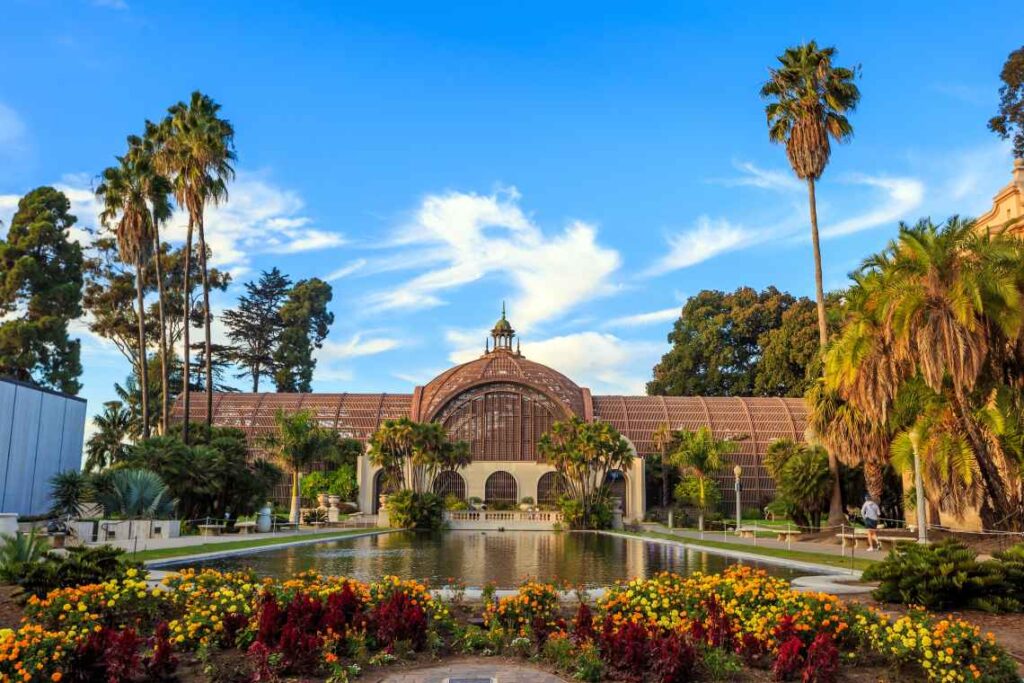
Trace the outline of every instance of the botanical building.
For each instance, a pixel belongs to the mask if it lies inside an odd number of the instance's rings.
[[[248,434],[254,454],[260,455],[260,437],[273,432],[275,411],[312,410],[323,425],[365,442],[383,420],[404,417],[419,421],[441,421],[452,438],[470,443],[474,463],[458,473],[444,473],[433,483],[436,491],[465,498],[476,497],[492,502],[515,503],[528,496],[539,503],[551,503],[559,496],[557,475],[538,456],[536,443],[554,422],[576,416],[588,421],[604,420],[619,430],[641,457],[655,453],[651,435],[662,422],[674,429],[709,427],[717,437],[738,439],[738,449],[732,459],[742,467],[742,506],[761,507],[773,497],[773,484],[761,462],[769,444],[782,437],[803,440],[806,412],[803,399],[720,397],[679,397],[595,395],[555,369],[530,360],[522,351],[504,311],[478,359],[450,368],[410,394],[341,393],[337,394],[225,393],[214,395],[214,424],[241,428]],[[609,483],[623,501],[627,519],[642,519],[645,508],[644,459],[639,457],[629,472],[616,472]],[[380,473],[362,457],[358,470],[361,509],[375,513],[381,489]],[[733,467],[731,463],[720,475],[725,501],[733,501]],[[198,397],[191,404],[193,421],[205,419],[205,401]],[[286,485],[277,493],[282,502],[288,498]],[[174,416],[182,419],[180,401]]]

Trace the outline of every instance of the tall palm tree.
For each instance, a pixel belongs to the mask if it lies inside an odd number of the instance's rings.
[[[131,418],[129,411],[118,401],[111,401],[104,404],[104,411],[93,418],[95,430],[86,443],[86,451],[87,457],[84,468],[86,472],[99,471],[124,459],[127,455],[126,439],[129,431]]]
[[[819,48],[814,40],[806,44],[786,49],[778,58],[779,66],[770,70],[769,78],[761,88],[761,97],[769,101],[765,109],[771,142],[785,145],[788,159],[797,177],[807,182],[808,189],[820,346],[825,348],[828,339],[815,192],[815,185],[827,166],[831,153],[831,140],[844,143],[852,137],[853,129],[845,114],[856,109],[861,93],[854,82],[856,71],[832,65],[837,50],[833,47]],[[829,525],[842,523],[843,514],[836,456],[830,450],[829,465],[833,480],[829,512]]]
[[[142,404],[143,438],[149,438],[149,418],[147,343],[145,331],[145,305],[144,288],[145,266],[152,254],[153,238],[153,220],[148,205],[150,186],[148,180],[153,174],[152,166],[143,158],[124,156],[118,158],[119,165],[105,169],[95,193],[104,205],[99,217],[105,227],[114,231],[117,240],[119,256],[123,262],[134,266],[136,283],[138,336],[137,363],[136,367],[140,381]]]
[[[233,145],[234,130],[229,122],[219,117],[220,105],[206,95],[195,90],[188,103],[180,102],[170,108],[167,123],[167,136],[160,155],[161,167],[171,178],[175,196],[179,205],[185,208],[189,216],[186,237],[184,292],[188,293],[193,231],[198,231],[198,251],[203,290],[206,373],[206,421],[208,430],[212,423],[213,377],[211,346],[210,292],[205,234],[205,209],[208,203],[216,204],[227,199],[227,183],[235,175],[231,162],[236,158]],[[184,376],[189,377],[190,342],[189,338],[190,302],[186,294],[184,305],[183,349]],[[183,437],[187,442],[190,410],[190,393],[187,383],[183,390],[186,420]]]
[[[713,476],[723,467],[727,456],[735,451],[736,445],[734,441],[717,439],[706,426],[694,431],[678,431],[678,447],[670,456],[672,461],[684,476],[691,477],[697,481],[698,515],[698,529],[704,531],[704,514],[706,507],[703,502],[708,498],[709,488],[717,486]]]
[[[292,476],[290,519],[291,523],[298,523],[301,503],[299,481],[300,473],[314,462],[330,460],[339,447],[340,440],[338,433],[331,429],[321,427],[313,414],[307,410],[289,414],[279,409],[275,415],[276,433],[271,435],[264,440],[265,446],[288,468]]]
[[[149,204],[153,229],[153,250],[158,302],[158,311],[160,335],[159,340],[161,383],[161,408],[159,425],[160,433],[166,434],[169,418],[170,393],[168,389],[169,379],[169,369],[167,327],[165,312],[164,278],[161,260],[160,224],[169,220],[172,214],[172,207],[169,199],[172,189],[169,179],[157,170],[157,159],[166,134],[166,126],[161,126],[146,120],[144,136],[131,135],[128,139],[129,148],[128,157],[136,160],[144,167],[151,171],[142,179]]]
[[[663,508],[667,508],[669,504],[669,486],[670,472],[668,459],[668,455],[676,441],[677,437],[676,433],[664,422],[659,422],[652,434],[653,444],[660,457],[660,463],[662,483],[662,498],[661,503]]]

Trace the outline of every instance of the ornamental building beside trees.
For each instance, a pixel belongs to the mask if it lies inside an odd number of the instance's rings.
[[[553,504],[560,494],[558,475],[538,452],[538,442],[555,422],[577,417],[586,422],[606,421],[624,436],[638,456],[627,472],[613,471],[608,480],[614,496],[621,498],[626,520],[642,519],[645,511],[644,458],[657,452],[652,436],[661,423],[676,429],[695,430],[706,426],[717,439],[736,439],[736,448],[718,478],[724,492],[733,490],[733,465],[741,465],[742,503],[745,508],[760,508],[774,497],[774,485],[762,461],[769,446],[780,438],[803,440],[807,412],[802,398],[706,397],[595,395],[555,369],[533,361],[521,349],[514,330],[504,312],[493,328],[480,358],[451,368],[409,394],[241,393],[216,393],[213,398],[213,424],[244,429],[254,454],[262,455],[260,439],[273,432],[275,411],[312,411],[321,425],[365,443],[384,420],[402,418],[443,424],[451,440],[468,442],[473,462],[460,471],[441,473],[433,483],[435,492],[468,500],[476,497],[490,504],[515,504],[528,497],[538,504]],[[358,462],[359,503],[362,511],[377,512],[379,496],[386,493],[383,473],[363,457]],[[205,419],[205,401],[199,398],[191,403],[191,419],[198,423]],[[287,501],[287,487],[279,487],[275,498]],[[185,416],[179,401],[173,416],[179,421]]]

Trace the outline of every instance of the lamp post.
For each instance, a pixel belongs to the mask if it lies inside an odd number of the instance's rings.
[[[733,471],[735,478],[735,503],[736,525],[736,532],[739,536],[741,523],[741,482],[740,478],[742,473],[742,467],[738,464],[734,467]]]

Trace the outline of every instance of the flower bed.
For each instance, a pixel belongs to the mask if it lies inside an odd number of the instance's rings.
[[[483,627],[455,617],[453,606],[436,599],[423,584],[387,577],[370,585],[343,578],[301,574],[284,582],[258,578],[248,573],[186,572],[168,579],[164,588],[151,590],[133,571],[124,580],[61,590],[27,601],[24,624],[17,630],[0,631],[0,681],[134,681],[171,679],[180,668],[202,679],[204,671],[226,681],[273,681],[282,676],[318,676],[333,683],[350,680],[364,667],[384,665],[422,652],[437,656],[461,653],[518,655],[538,659],[581,680],[679,681],[732,678],[745,667],[764,670],[772,679],[822,683],[836,680],[844,667],[890,666],[896,680],[1009,682],[1017,680],[1013,661],[992,639],[970,624],[917,611],[894,621],[871,609],[846,604],[832,595],[792,592],[786,582],[747,568],[734,568],[720,575],[663,575],[614,587],[596,605],[568,609],[553,586],[530,581],[517,594],[482,606]]]

